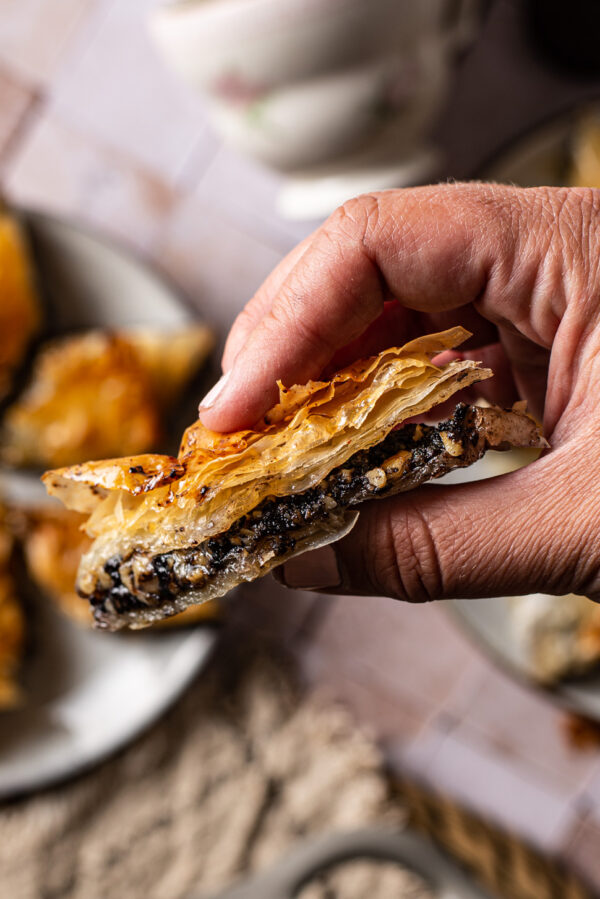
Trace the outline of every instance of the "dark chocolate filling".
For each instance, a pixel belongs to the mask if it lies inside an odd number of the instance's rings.
[[[387,472],[394,474],[388,463],[400,452],[409,451],[410,455],[402,469],[403,477],[426,467],[436,457],[445,453],[447,448],[442,437],[461,444],[478,442],[478,432],[473,428],[465,427],[465,415],[471,407],[459,403],[452,418],[435,426],[406,424],[393,431],[380,443],[368,450],[358,452],[343,465],[335,469],[317,486],[296,495],[268,497],[253,510],[234,523],[225,533],[209,538],[198,545],[150,556],[142,550],[135,550],[125,556],[115,555],[106,562],[103,570],[110,579],[110,586],[97,584],[94,594],[89,597],[97,622],[102,625],[108,617],[161,607],[177,595],[202,588],[209,579],[236,561],[241,554],[265,553],[282,557],[294,548],[296,542],[294,534],[308,525],[325,519],[335,510],[349,509],[371,498],[397,490],[397,480],[383,476],[380,466],[387,462]],[[144,563],[136,568],[135,562],[141,559]]]

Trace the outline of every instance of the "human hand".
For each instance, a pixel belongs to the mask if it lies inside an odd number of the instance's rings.
[[[287,562],[281,574],[288,585],[344,593],[389,595],[413,601],[537,592],[578,592],[600,600],[600,479],[595,471],[600,423],[595,391],[600,392],[600,192],[574,189],[521,189],[488,185],[458,184],[385,192],[351,200],[285,258],[234,322],[222,360],[226,377],[201,405],[201,419],[211,429],[227,431],[252,425],[276,400],[275,380],[299,384],[350,361],[427,332],[462,323],[474,336],[460,356],[479,359],[494,369],[496,378],[477,386],[481,395],[503,406],[524,397],[533,413],[541,417],[553,450],[530,466],[500,478],[458,486],[434,485],[365,506],[355,529],[340,542]]]

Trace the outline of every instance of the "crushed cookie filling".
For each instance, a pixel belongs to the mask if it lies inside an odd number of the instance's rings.
[[[393,475],[402,476],[422,467],[451,447],[453,456],[471,435],[463,424],[468,406],[459,403],[452,418],[437,425],[405,424],[394,430],[380,443],[368,450],[359,451],[341,466],[335,469],[317,486],[298,494],[279,497],[268,497],[257,507],[234,523],[225,533],[209,538],[196,546],[150,555],[141,550],[134,550],[125,557],[114,556],[105,563],[104,576],[90,599],[97,620],[101,622],[106,611],[122,614],[149,607],[159,608],[178,594],[202,588],[208,580],[249,553],[264,563],[290,552],[295,546],[295,533],[309,525],[328,518],[335,511],[348,509],[373,497],[382,496],[394,487]]]

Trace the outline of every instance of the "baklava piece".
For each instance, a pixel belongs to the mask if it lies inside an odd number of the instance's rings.
[[[25,645],[25,619],[17,591],[16,584],[11,571],[11,564],[13,552],[13,537],[6,524],[5,510],[0,509],[0,710],[6,710],[19,705],[22,699],[22,693],[18,681]]]
[[[569,677],[585,674],[600,665],[600,605],[582,596],[572,594],[564,596],[534,594],[509,599],[512,631],[530,671],[534,678],[542,683],[552,684]]]
[[[212,345],[212,336],[205,326],[196,325],[178,333],[157,332],[146,329],[112,334],[96,331],[67,337],[51,342],[41,349],[35,361],[30,382],[23,394],[7,411],[0,434],[0,451],[3,461],[11,465],[47,467],[73,464],[82,460],[114,455],[140,453],[156,447],[163,434],[163,419],[205,360]]]
[[[353,363],[329,380],[280,389],[280,401],[254,429],[224,435],[209,431],[198,421],[185,432],[178,457],[147,455],[87,464],[45,473],[46,488],[72,509],[88,515],[86,529],[94,541],[79,567],[78,592],[90,601],[97,626],[112,628],[145,626],[194,605],[223,595],[238,584],[259,578],[292,556],[340,538],[353,525],[360,503],[411,489],[427,480],[476,461],[488,449],[546,445],[536,424],[521,407],[506,411],[459,404],[453,417],[435,427],[410,421],[449,399],[459,390],[493,374],[471,360],[455,360],[439,368],[431,359],[469,336],[464,329],[454,328]]]
[[[12,392],[16,375],[22,366],[32,341],[38,333],[42,320],[41,306],[36,289],[32,263],[25,233],[17,219],[0,207],[0,402]]]
[[[79,625],[91,627],[94,621],[90,605],[78,595],[75,589],[77,572],[82,556],[91,546],[92,541],[82,528],[83,515],[66,510],[57,504],[26,510],[21,510],[12,517],[18,518],[17,532],[23,547],[28,570],[33,580],[56,605],[64,615]],[[172,618],[159,622],[157,626],[182,626],[217,620],[219,616],[219,607],[215,601],[198,606],[192,606]]]

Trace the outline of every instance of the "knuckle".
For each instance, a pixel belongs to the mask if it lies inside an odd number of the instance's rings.
[[[477,191],[467,196],[468,200],[463,211],[467,221],[472,223],[474,238],[484,247],[488,247],[492,253],[494,265],[506,269],[505,277],[509,277],[514,265],[514,239],[522,228],[522,222],[527,204],[524,196],[525,192],[495,185],[479,185]]]
[[[596,188],[557,189],[554,195],[554,202],[556,227],[555,232],[560,243],[561,256],[569,273],[569,279],[575,287],[590,286],[598,287],[598,242],[600,235],[600,190]]]
[[[597,430],[593,423],[593,417],[589,417],[585,426],[577,428],[577,435],[560,447],[556,448],[539,462],[540,479],[535,493],[538,497],[537,510],[524,537],[529,545],[537,546],[535,575],[540,591],[559,594],[576,593],[587,596],[600,594],[600,520],[597,512],[600,502],[600,488],[593,463],[597,438]]]
[[[416,505],[411,504],[403,521],[396,520],[393,527],[398,571],[406,595],[412,602],[429,602],[438,598],[443,594],[443,581],[442,562],[436,539],[428,519]]]
[[[564,553],[564,558],[572,562],[564,567],[560,581],[553,592],[565,593],[572,592],[600,601],[600,553],[598,549],[599,540],[597,520],[594,510],[585,508],[585,503],[578,510],[577,521],[573,521],[568,529],[569,533],[573,535],[570,547],[568,539],[563,541]],[[587,522],[587,526],[582,527],[582,522]]]
[[[443,592],[442,567],[434,535],[427,519],[413,504],[401,509],[392,506],[377,518],[376,526],[365,543],[363,562],[371,582],[381,593],[414,603],[428,602],[440,597]]]
[[[536,260],[537,274],[532,289],[533,307],[536,308],[536,296],[551,296],[552,326],[549,332],[540,322],[538,326],[550,343],[570,297],[576,298],[578,306],[583,308],[586,298],[597,291],[599,264],[597,248],[600,234],[600,190],[595,188],[541,187],[514,191],[519,210],[514,221],[514,231],[521,236],[518,245],[520,260]]]
[[[378,194],[372,193],[357,196],[346,201],[332,213],[323,226],[325,233],[339,235],[353,243],[367,244],[369,234],[376,230],[380,216],[380,199]]]
[[[378,517],[368,531],[366,540],[362,546],[362,566],[367,576],[367,580],[376,594],[389,596],[400,599],[408,599],[404,591],[404,587],[400,575],[396,553],[395,534],[391,515],[387,513]]]

